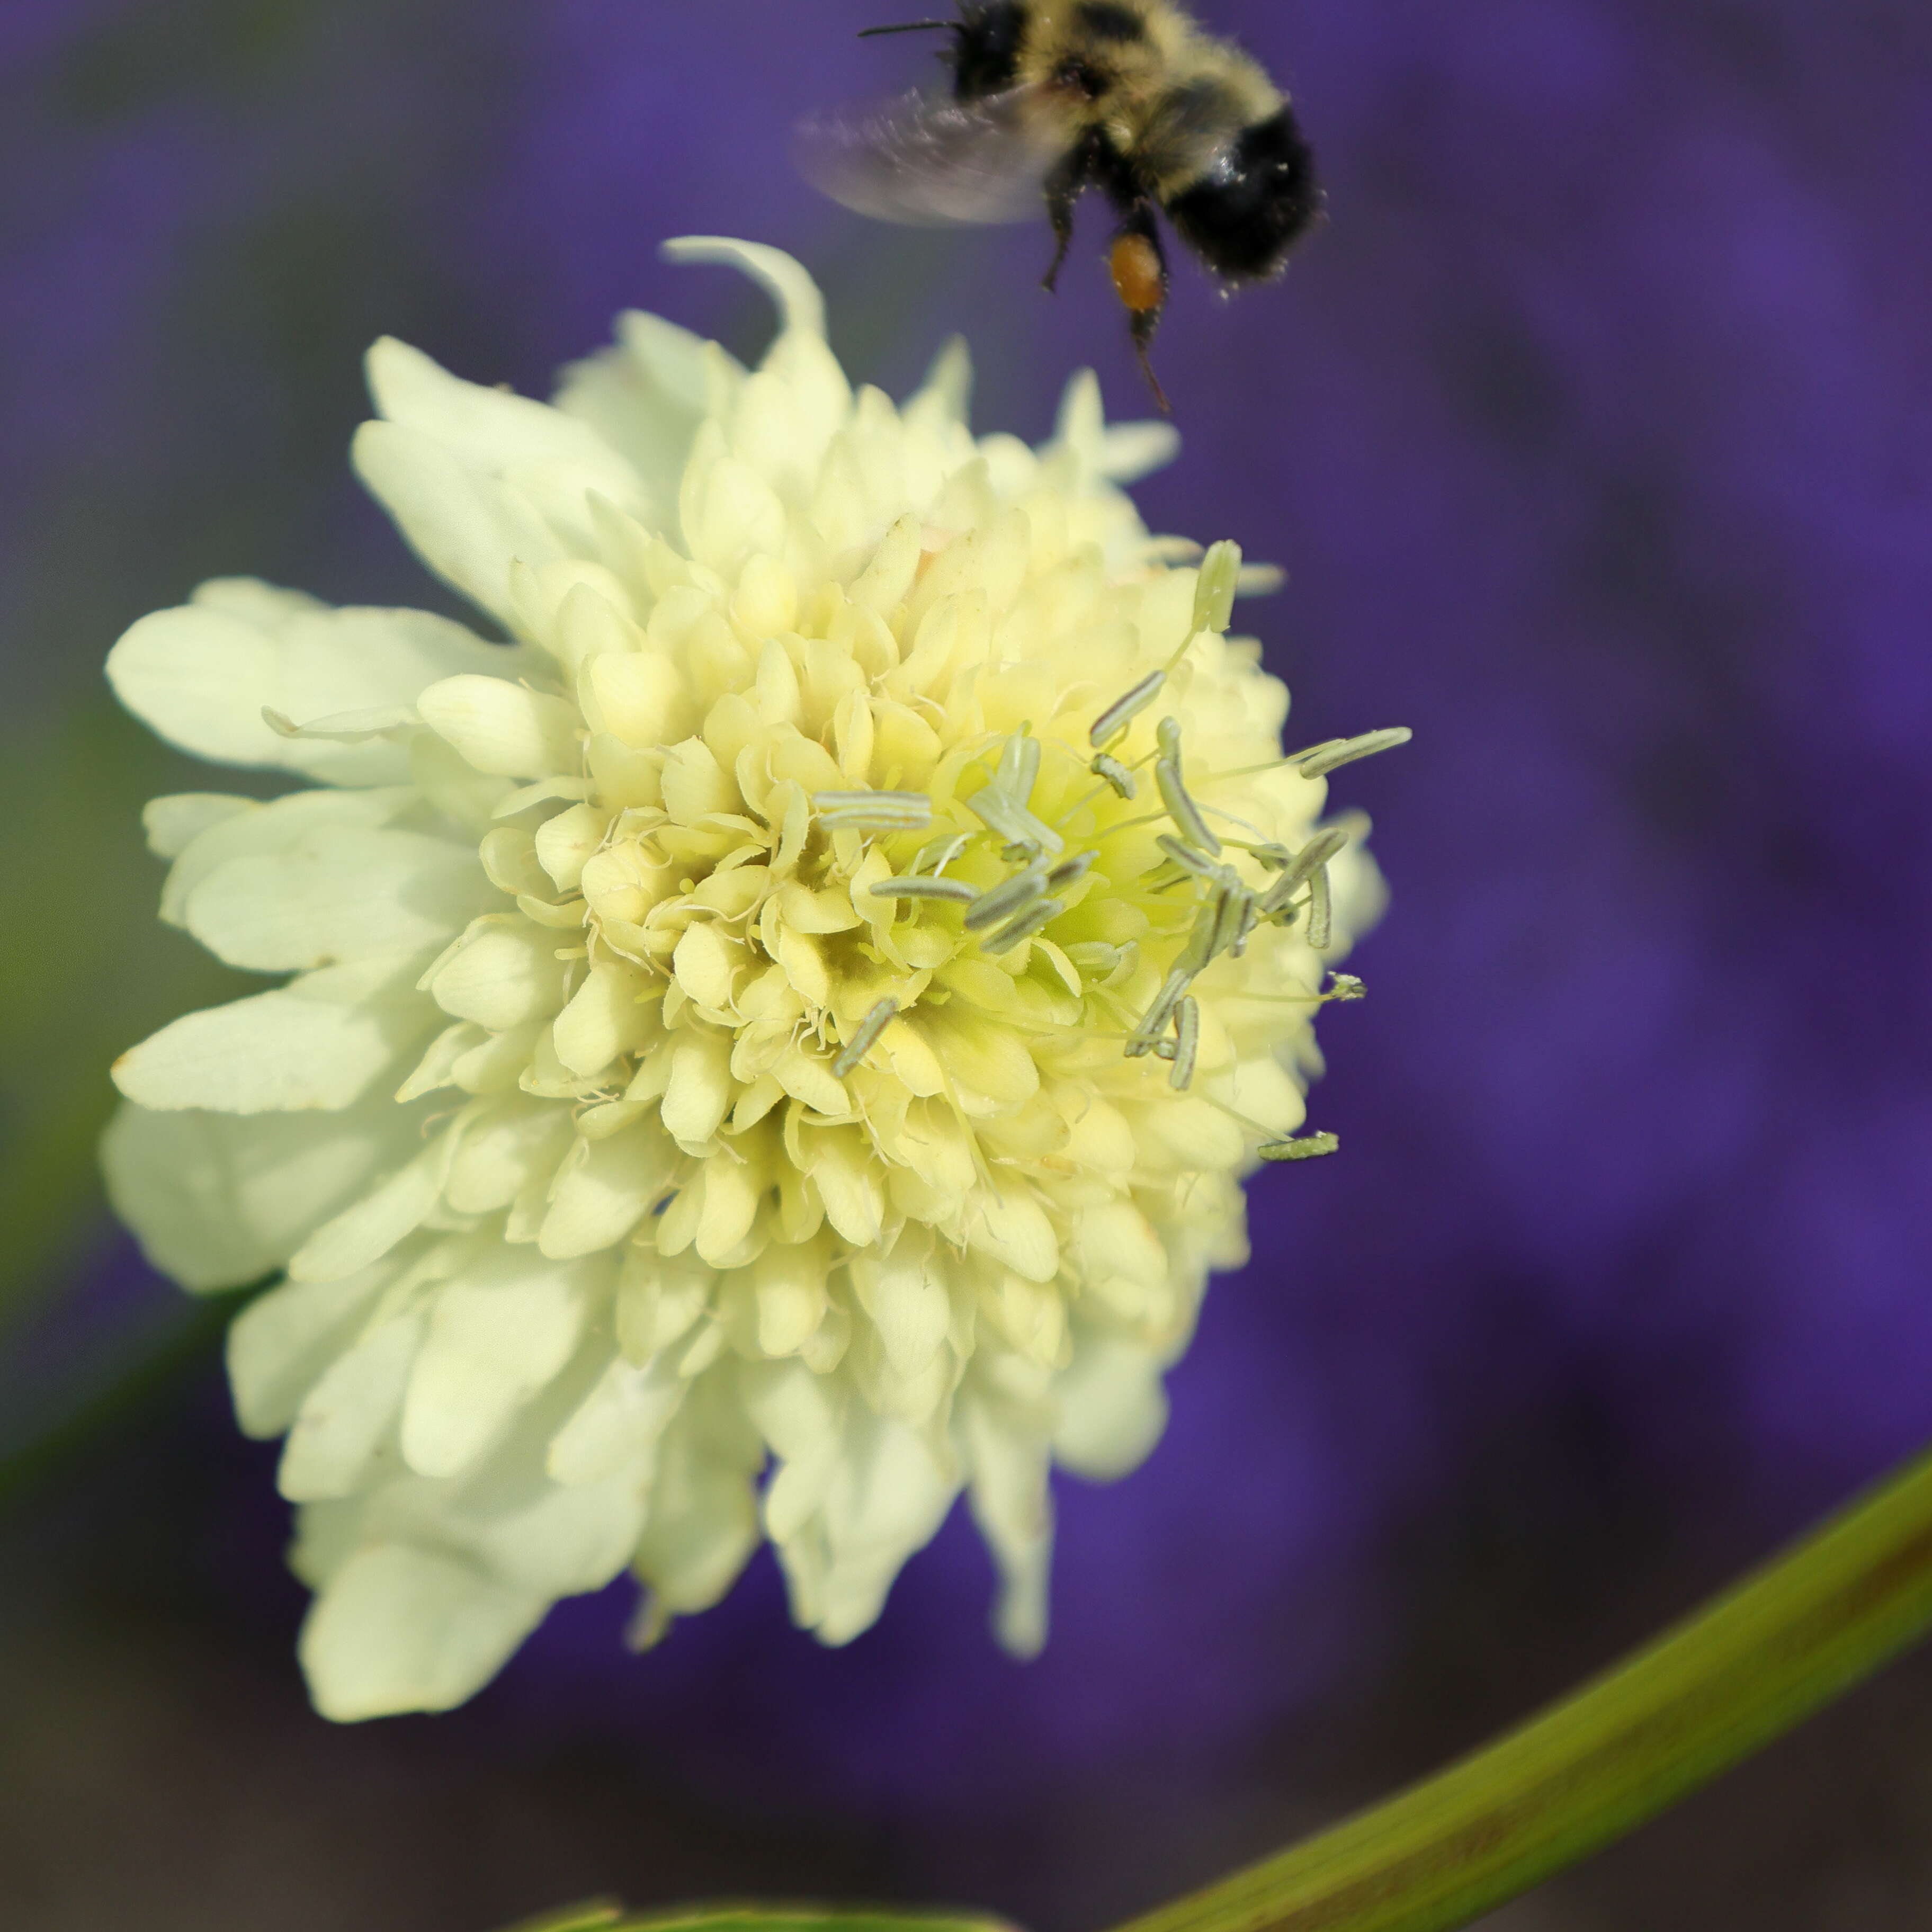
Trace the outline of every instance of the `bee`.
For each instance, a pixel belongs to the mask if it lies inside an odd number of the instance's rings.
[[[950,34],[950,92],[916,93],[874,114],[810,123],[802,132],[800,159],[806,174],[834,199],[862,214],[904,224],[998,223],[1036,216],[1042,200],[1057,244],[1043,286],[1052,291],[1072,241],[1076,202],[1089,187],[1104,194],[1118,218],[1107,260],[1141,366],[1163,412],[1170,406],[1150,365],[1150,348],[1166,306],[1170,278],[1156,212],[1228,289],[1278,276],[1294,242],[1319,219],[1323,203],[1310,151],[1287,98],[1258,63],[1230,44],[1208,34],[1172,0],[961,0],[959,16],[866,30],[868,34],[934,30]]]

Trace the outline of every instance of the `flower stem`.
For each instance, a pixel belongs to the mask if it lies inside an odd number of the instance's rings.
[[[1470,1921],[1616,1839],[1766,1744],[1877,1670],[1932,1629],[1932,1454],[1923,1455],[1653,1644],[1522,1726],[1413,1788],[1311,1839],[1122,1926],[1115,1932],[1444,1932]]]

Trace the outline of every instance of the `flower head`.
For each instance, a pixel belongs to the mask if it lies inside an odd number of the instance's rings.
[[[230,1365],[243,1426],[288,1437],[279,1484],[302,1510],[294,1564],[316,1593],[301,1649],[318,1707],[341,1718],[450,1706],[485,1683],[554,1601],[634,1568],[650,1592],[640,1637],[718,1600],[763,1536],[777,1546],[798,1622],[835,1644],[859,1634],[964,1488],[1003,1573],[998,1634],[1023,1653],[1045,1635],[1051,1462],[1106,1478],[1137,1464],[1162,1427],[1162,1371],[1186,1346],[1208,1273],[1244,1258],[1242,1176],[1260,1154],[1296,1155],[1322,972],[1379,891],[1352,823],[1322,824],[1325,769],[1375,744],[1354,740],[1282,758],[1286,692],[1226,631],[1239,558],[1150,539],[1119,486],[1172,453],[1164,426],[1103,427],[1092,378],[1078,378],[1046,448],[968,431],[962,349],[904,406],[848,384],[824,340],[818,291],[774,250],[713,242],[676,244],[685,257],[736,261],[775,293],[784,327],[757,370],[656,318],[626,316],[619,346],[569,370],[553,406],[459,381],[398,343],[377,345],[356,467],[426,562],[502,626],[509,644],[412,610],[339,610],[255,582],[222,580],[133,627],[108,667],[122,700],[179,746],[310,782],[268,802],[218,793],[157,800],[146,824],[170,872],[161,912],[235,967],[287,977],[275,989],[173,1022],[116,1065],[126,1105],[105,1143],[112,1198],[158,1265],[199,1291],[286,1274],[235,1325]]]

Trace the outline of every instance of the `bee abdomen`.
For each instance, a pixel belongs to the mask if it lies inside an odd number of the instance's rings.
[[[1166,196],[1164,209],[1180,235],[1211,268],[1234,280],[1263,279],[1279,272],[1294,240],[1312,224],[1320,212],[1322,195],[1315,178],[1312,154],[1290,110],[1285,106],[1269,118],[1243,129],[1196,180]]]

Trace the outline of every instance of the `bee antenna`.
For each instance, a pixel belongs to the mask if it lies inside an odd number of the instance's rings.
[[[858,38],[871,38],[912,32],[956,29],[958,23],[956,21],[929,20],[899,24],[874,27],[860,30]]]

